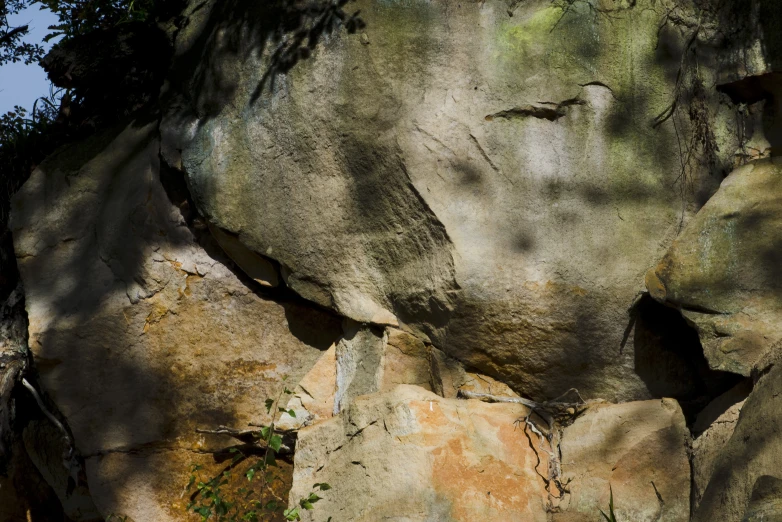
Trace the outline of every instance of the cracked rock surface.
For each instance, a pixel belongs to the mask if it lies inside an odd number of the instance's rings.
[[[225,446],[226,440],[195,435],[194,428],[222,424],[241,426],[266,419],[263,399],[276,392],[284,375],[297,382],[341,333],[340,323],[330,315],[296,302],[270,300],[257,294],[228,267],[231,263],[214,244],[200,245],[160,183],[156,122],[135,123],[63,149],[38,168],[14,199],[12,227],[19,268],[26,292],[30,344],[43,385],[70,423],[79,452],[86,457],[89,482],[98,486],[97,504],[102,513],[122,513],[139,522],[181,520],[185,513],[170,506],[178,498],[188,466],[184,457],[161,468],[155,464],[162,452],[180,456],[183,451],[209,452]],[[154,477],[169,486],[136,488]]]
[[[613,2],[611,15],[592,12],[588,2],[571,2],[568,11],[548,0],[518,2],[509,17],[507,2],[388,2],[361,0],[355,4],[366,24],[362,34],[334,33],[286,74],[276,74],[254,50],[268,35],[262,6],[197,2],[187,13],[189,24],[178,33],[175,55],[163,101],[162,149],[165,160],[186,173],[196,203],[210,223],[234,235],[247,248],[280,264],[282,277],[296,293],[356,321],[410,327],[446,353],[536,399],[553,398],[574,385],[586,396],[616,401],[647,399],[654,395],[634,370],[633,339],[623,344],[628,310],[646,272],[676,235],[681,220],[717,187],[714,180],[699,173],[691,179],[693,191],[678,191],[677,137],[672,124],[653,128],[654,118],[670,103],[684,38],[680,31],[659,27],[667,11],[658,1]],[[736,147],[727,137],[722,150],[731,155]]]
[[[546,521],[547,491],[535,470],[537,458],[521,431],[515,429],[514,421],[527,414],[527,408],[517,404],[492,404],[443,398],[416,386],[400,385],[389,392],[357,398],[344,414],[300,430],[295,459],[295,470],[291,499],[307,495],[313,483],[327,482],[333,485],[328,497],[319,502],[315,519],[307,512],[303,520],[318,520],[332,516],[334,520],[373,521],[386,519],[415,521],[484,520],[503,520]],[[545,472],[547,462],[539,466]]]

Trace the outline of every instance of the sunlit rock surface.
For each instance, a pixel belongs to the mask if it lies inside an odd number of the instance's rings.
[[[713,368],[749,376],[752,371],[782,338],[782,227],[782,169],[777,158],[753,162],[732,172],[722,183],[720,188],[683,231],[657,266],[647,274],[647,285],[652,296],[656,299],[682,309],[683,314],[697,327],[706,357]]]
[[[358,398],[343,415],[301,430],[297,446],[293,487],[290,494],[292,503],[309,494],[313,483],[328,482],[332,487],[318,504],[315,515],[307,513],[304,520],[318,520],[332,516],[334,520],[369,521],[384,520],[437,521],[464,520],[505,520],[546,521],[547,491],[535,468],[546,471],[546,459],[539,463],[522,430],[515,427],[514,422],[529,412],[524,406],[513,404],[492,404],[443,398],[415,386],[401,385],[390,392]]]
[[[409,325],[447,353],[535,398],[554,397],[574,385],[586,396],[618,400],[650,398],[649,385],[636,372],[632,338],[626,339],[627,310],[642,287],[643,276],[678,232],[682,219],[713,192],[715,181],[696,172],[687,180],[692,191],[676,188],[681,168],[674,125],[653,126],[655,117],[670,105],[684,42],[681,32],[660,24],[666,9],[658,2],[607,2],[602,14],[577,1],[567,9],[546,0],[508,4],[504,2],[392,2],[364,0],[355,4],[367,26],[356,34],[334,33],[284,75],[258,53],[272,29],[261,22],[263,6],[200,4],[178,36],[176,54],[163,97],[162,155],[169,164],[185,171],[196,203],[211,224],[232,234],[249,249],[280,264],[281,276],[297,294],[359,322]],[[717,136],[729,156],[736,149],[735,138],[728,131]]]

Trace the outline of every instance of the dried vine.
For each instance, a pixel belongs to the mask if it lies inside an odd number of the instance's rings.
[[[488,402],[497,402],[521,404],[529,408],[529,412],[525,416],[518,418],[515,425],[524,427],[524,432],[530,447],[536,455],[537,460],[535,471],[542,479],[549,496],[549,510],[555,510],[554,501],[561,500],[568,491],[569,481],[563,481],[561,463],[561,447],[562,429],[570,424],[586,409],[587,405],[576,389],[572,388],[553,400],[540,403],[519,397],[507,397],[459,390],[459,398],[476,399]],[[546,474],[540,473],[539,468],[542,462],[540,456],[541,451],[548,456]],[[575,395],[577,400],[573,402],[561,400],[570,395]],[[538,446],[534,444],[533,438],[530,432],[536,435],[538,439]]]

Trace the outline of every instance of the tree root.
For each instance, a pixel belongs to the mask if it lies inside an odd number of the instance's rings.
[[[570,481],[562,482],[561,455],[561,429],[570,424],[586,409],[587,405],[576,389],[572,388],[553,400],[540,403],[519,397],[506,397],[460,390],[458,396],[462,398],[481,400],[487,402],[493,402],[512,403],[524,405],[530,409],[529,414],[516,420],[517,427],[523,423],[524,431],[530,447],[535,454],[538,461],[535,467],[536,472],[544,482],[550,498],[550,502],[561,499],[568,491],[567,487]],[[546,475],[542,474],[538,469],[541,463],[540,452],[545,453],[548,457],[547,461],[548,467]],[[572,394],[578,399],[574,402],[566,402],[561,400]],[[534,433],[538,438],[539,444],[535,445],[530,432]],[[533,416],[539,417],[546,425],[535,421]]]

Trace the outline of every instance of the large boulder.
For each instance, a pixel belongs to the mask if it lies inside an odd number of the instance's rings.
[[[311,14],[293,18],[322,38],[316,49],[290,50],[300,28],[274,25],[276,2],[195,2],[177,39],[174,62],[165,91],[162,154],[169,164],[185,171],[196,203],[212,225],[230,234],[254,252],[279,264],[281,279],[298,294],[359,322],[406,325],[447,353],[533,397],[552,397],[575,385],[587,396],[627,401],[654,396],[634,370],[633,339],[620,349],[629,319],[626,312],[642,284],[643,273],[673,239],[685,214],[713,191],[713,183],[692,172],[686,182],[696,190],[679,190],[679,147],[672,123],[653,128],[654,117],[670,106],[685,37],[668,21],[666,7],[652,0],[602,2],[598,11],[588,2],[461,2],[388,2],[361,0],[355,6],[366,25],[355,34],[320,34]],[[720,149],[731,155],[737,145],[729,132],[716,134]],[[280,56],[310,57],[306,60],[280,62]]]
[[[749,383],[743,383],[717,398],[703,410],[696,420],[692,427],[695,436],[692,446],[692,509],[696,510],[711,479],[718,461],[726,445],[732,436],[738,421],[741,410],[750,388]]]
[[[553,516],[554,522],[586,522],[599,520],[599,509],[607,512],[612,492],[617,520],[640,522],[682,522],[688,520],[690,511],[690,463],[688,457],[690,437],[681,408],[672,399],[664,399],[620,404],[600,404],[591,407],[570,426],[564,429],[561,446],[563,479],[569,491]]]
[[[387,392],[358,397],[339,415],[302,429],[296,446],[294,478],[289,502],[293,506],[309,494],[313,484],[327,482],[332,488],[317,505],[314,519],[308,514],[306,520],[335,519],[358,522],[380,520],[552,520],[556,522],[585,522],[599,520],[601,508],[607,511],[612,488],[618,520],[681,522],[690,516],[690,464],[688,458],[689,434],[680,407],[671,399],[617,404],[591,403],[584,413],[549,442],[541,437],[550,430],[528,407],[512,403],[489,404],[473,400],[446,399],[415,386],[401,385]]]
[[[711,475],[697,509],[693,515],[693,522],[719,521],[730,522],[756,522],[782,519],[782,441],[779,436],[782,422],[779,413],[782,408],[782,367],[775,364],[759,381],[741,408],[738,420],[728,440],[710,464]]]
[[[274,301],[257,292],[205,234],[199,241],[197,229],[189,227],[182,213],[187,202],[177,200],[178,187],[165,185],[172,180],[159,172],[157,128],[155,123],[138,122],[101,133],[83,142],[64,148],[39,167],[13,200],[11,224],[20,273],[25,286],[30,345],[42,384],[67,419],[79,451],[85,456],[89,482],[98,486],[93,496],[101,512],[127,515],[138,521],[183,520],[185,511],[173,509],[187,473],[188,459],[204,460],[204,454],[221,449],[230,440],[195,434],[195,428],[214,428],[222,424],[240,426],[267,419],[263,398],[277,394],[286,375],[294,385],[341,334],[340,320],[299,300]],[[41,427],[27,429],[26,438],[34,448]],[[153,478],[168,487],[135,488]],[[159,466],[161,451],[173,458],[168,466]]]
[[[646,281],[650,294],[659,301],[681,309],[686,318],[697,327],[706,357],[712,368],[749,376],[753,369],[769,357],[775,344],[782,340],[782,213],[782,169],[779,158],[755,161],[732,172],[722,183],[720,188],[683,231],[657,266],[647,274]]]
[[[293,486],[290,494],[291,504],[298,505],[298,499],[308,495],[314,483],[328,483],[332,487],[317,504],[314,518],[309,512],[304,515],[304,520],[336,520],[357,522],[382,520],[427,521],[505,520],[546,521],[548,497],[545,485],[538,473],[547,473],[547,460],[544,454],[539,457],[529,444],[523,429],[517,429],[514,423],[528,414],[528,409],[518,404],[492,404],[443,398],[416,386],[401,385],[389,392],[357,398],[341,415],[301,430],[296,447]],[[537,444],[537,435],[530,434]]]

